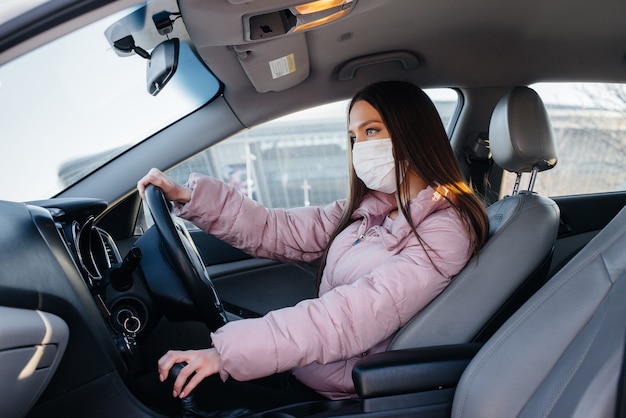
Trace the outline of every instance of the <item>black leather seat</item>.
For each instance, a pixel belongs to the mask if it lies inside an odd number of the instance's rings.
[[[500,100],[494,111],[490,124],[489,141],[493,159],[503,169],[517,174],[519,180],[523,173],[531,174],[528,190],[521,190],[518,180],[510,195],[487,207],[490,225],[489,238],[476,259],[470,261],[443,292],[400,330],[389,346],[389,350],[470,342],[477,338],[483,340],[527,299],[528,295],[544,283],[559,226],[559,209],[553,200],[532,191],[535,177],[538,172],[552,168],[557,162],[556,147],[549,118],[541,99],[534,91],[526,87],[517,87]]]

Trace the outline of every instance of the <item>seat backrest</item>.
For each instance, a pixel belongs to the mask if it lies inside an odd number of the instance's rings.
[[[389,350],[437,345],[471,342],[483,328],[518,290],[525,286],[529,278],[543,283],[545,275],[535,275],[536,271],[541,271],[551,256],[558,230],[560,213],[557,205],[551,199],[528,190],[520,192],[516,186],[511,195],[496,202],[487,208],[490,227],[489,238],[476,258],[470,261],[443,292],[399,331],[390,344]],[[490,145],[494,161],[505,170],[518,173],[529,172],[533,174],[550,168],[556,164],[556,148],[550,122],[543,104],[535,92],[527,87],[517,87],[498,102],[490,123]]]
[[[455,393],[452,417],[614,417],[617,391],[623,359],[626,330],[626,207],[564,267],[558,272],[490,338],[465,370]]]

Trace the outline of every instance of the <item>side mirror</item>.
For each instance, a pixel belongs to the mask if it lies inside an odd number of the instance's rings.
[[[155,97],[169,81],[177,70],[180,50],[180,42],[178,38],[174,38],[165,41],[157,45],[151,53],[147,65],[146,79],[148,92]]]

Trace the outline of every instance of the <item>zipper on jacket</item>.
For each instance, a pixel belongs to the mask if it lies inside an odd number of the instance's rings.
[[[366,232],[360,235],[352,244],[352,246],[354,246],[358,244],[362,241],[367,237],[373,234],[377,231],[378,226],[374,226],[366,231]]]

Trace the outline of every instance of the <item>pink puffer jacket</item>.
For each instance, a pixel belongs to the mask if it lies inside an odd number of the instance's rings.
[[[451,279],[466,263],[469,257],[470,240],[465,227],[448,201],[431,188],[427,188],[411,201],[411,216],[419,234],[430,249],[428,253],[440,272],[436,270],[401,214],[393,221],[386,217],[396,207],[395,196],[377,192],[369,193],[353,216],[354,222],[335,239],[327,257],[327,264],[322,278],[319,298],[303,301],[294,306],[270,312],[262,318],[232,321],[212,334],[213,343],[222,359],[220,374],[223,379],[249,380],[289,370],[303,383],[331,399],[354,397],[351,371],[357,360],[370,353],[384,351],[395,332],[445,288]],[[194,173],[187,184],[192,190],[192,200],[178,209],[178,214],[204,230],[255,256],[287,261],[311,262],[320,258],[341,215],[344,202],[339,201],[322,208],[268,209],[242,195],[234,188],[215,179]]]

